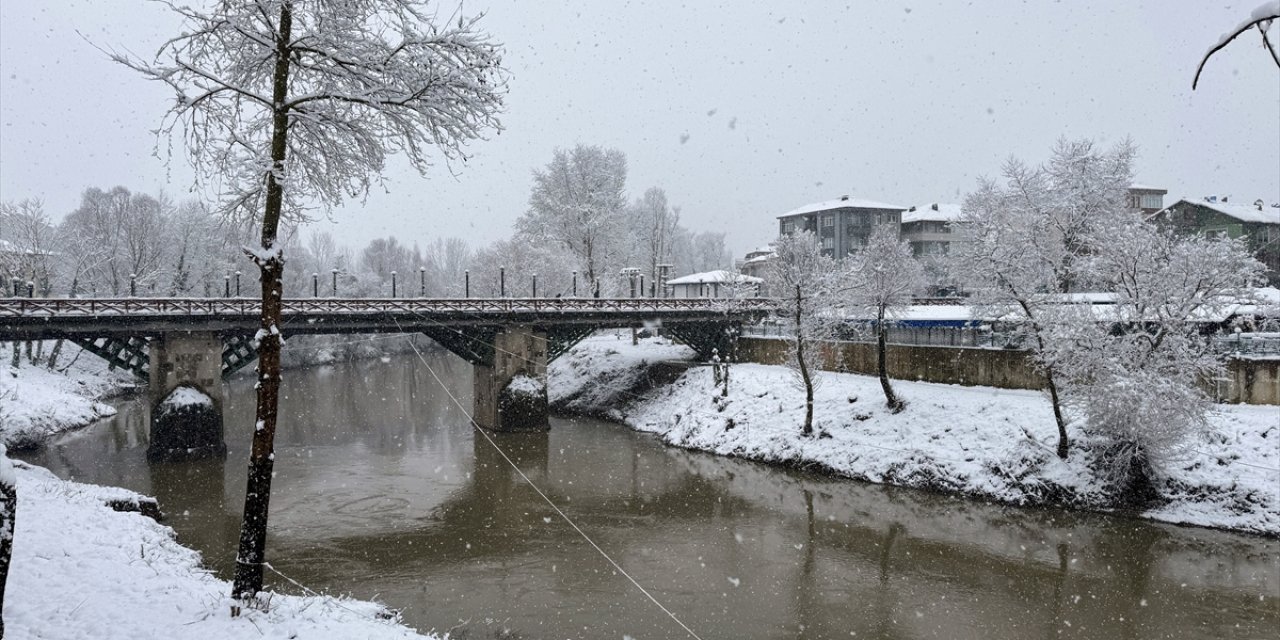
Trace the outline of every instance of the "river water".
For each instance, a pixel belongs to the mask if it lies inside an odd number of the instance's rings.
[[[562,419],[547,434],[494,436],[516,466],[649,592],[702,638],[1273,638],[1280,625],[1280,541],[1051,509],[1019,509],[830,478],[672,448],[618,425],[591,419]],[[672,638],[691,637],[612,566],[537,495],[485,439],[475,436],[464,415],[419,360],[411,356],[285,372],[268,547],[269,560],[283,573],[316,590],[377,599],[403,611],[404,621],[421,630],[449,630],[458,638]],[[24,458],[75,480],[121,486],[155,496],[181,542],[202,552],[209,567],[228,579],[238,533],[253,405],[252,379],[230,382],[224,407],[230,456],[223,462],[151,466],[146,462],[147,416],[141,401],[122,402],[118,416],[60,438]],[[470,409],[471,368],[451,355],[426,354],[427,362]],[[286,592],[297,589],[269,575],[270,584]]]

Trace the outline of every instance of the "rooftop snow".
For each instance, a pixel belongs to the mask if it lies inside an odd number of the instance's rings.
[[[708,284],[723,284],[746,283],[751,284],[763,282],[763,279],[722,270],[715,270],[707,272],[691,274],[665,281],[667,285]]]
[[[879,209],[886,209],[902,211],[908,207],[868,200],[845,197],[838,199],[805,205],[781,215],[780,218],[842,208]]]
[[[1160,187],[1153,186],[1139,183],[1134,183],[1128,186],[1130,190],[1160,191],[1166,193],[1167,193],[1167,189]]]
[[[903,212],[901,221],[903,224],[924,221],[937,221],[950,222],[958,220],[961,215],[961,205],[952,203],[929,203],[931,204],[918,205],[914,207],[914,211],[910,210]]]
[[[1204,199],[1182,198],[1164,210],[1169,210],[1183,202],[1211,209],[1241,221],[1270,224],[1280,224],[1280,208],[1264,204],[1260,210],[1254,204],[1239,202],[1210,202]]]

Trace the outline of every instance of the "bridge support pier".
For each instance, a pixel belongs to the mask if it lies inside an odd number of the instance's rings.
[[[149,398],[151,429],[147,458],[152,461],[174,461],[226,456],[222,415],[222,397],[221,380],[223,344],[217,333],[211,332],[171,332],[151,341],[150,352]]]
[[[503,327],[494,337],[493,366],[478,365],[474,367],[474,404],[473,417],[479,426],[488,430],[501,432],[524,431],[544,431],[549,429],[546,382],[548,351],[547,332],[533,327],[520,325]]]

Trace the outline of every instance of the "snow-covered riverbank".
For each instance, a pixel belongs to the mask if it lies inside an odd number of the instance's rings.
[[[1076,449],[1066,462],[1053,453],[1055,430],[1049,403],[1039,392],[896,381],[894,385],[910,406],[899,415],[887,412],[876,378],[823,371],[816,395],[815,422],[818,437],[802,438],[803,395],[789,369],[744,363],[732,366],[729,397],[719,397],[710,367],[692,367],[671,384],[648,388],[648,372],[655,361],[692,358],[690,349],[658,339],[643,340],[638,347],[608,333],[587,339],[552,364],[549,375],[549,397],[558,410],[602,415],[659,435],[668,444],[768,462],[822,468],[854,479],[967,494],[979,498],[1024,505],[1054,504],[1106,510],[1110,497],[1089,466],[1093,461],[1087,436],[1075,431]],[[1163,466],[1157,482],[1162,504],[1139,515],[1143,518],[1280,536],[1280,408],[1224,404],[1211,419],[1216,428],[1213,436],[1188,444],[1179,459]]]
[[[239,618],[230,617],[230,583],[215,578],[200,566],[199,555],[175,542],[172,529],[138,513],[118,512],[107,506],[108,502],[136,503],[140,497],[129,491],[60,480],[42,468],[15,462],[19,498],[13,560],[8,580],[4,609],[7,637],[79,640],[85,638],[105,639],[244,638],[386,639],[423,637],[395,621],[395,616],[376,604],[332,597],[304,597],[272,594],[268,610],[245,610]]]
[[[48,369],[43,362],[32,364],[24,359],[18,368],[12,367],[10,345],[0,348],[0,396],[0,440],[12,450],[36,446],[45,438],[57,433],[85,426],[99,419],[116,414],[116,410],[104,400],[135,388],[138,383],[129,373],[121,370],[109,370],[105,361],[68,343],[64,348],[58,371]]]

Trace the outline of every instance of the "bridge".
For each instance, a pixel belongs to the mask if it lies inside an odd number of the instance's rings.
[[[546,427],[545,382],[547,364],[597,329],[660,326],[667,335],[690,346],[706,359],[716,350],[727,353],[742,324],[755,324],[777,307],[771,299],[540,298],[386,299],[311,298],[284,300],[280,332],[284,336],[367,333],[423,334],[474,366],[474,417],[481,426],[498,431]],[[152,452],[161,459],[226,449],[222,442],[220,382],[256,359],[255,335],[261,327],[259,300],[248,298],[94,298],[62,299],[0,298],[0,341],[66,339],[147,382],[152,409]],[[194,387],[215,400],[216,430],[206,417],[203,427],[159,425],[157,406],[182,386]],[[515,411],[507,388],[517,375],[543,381],[542,406]]]

